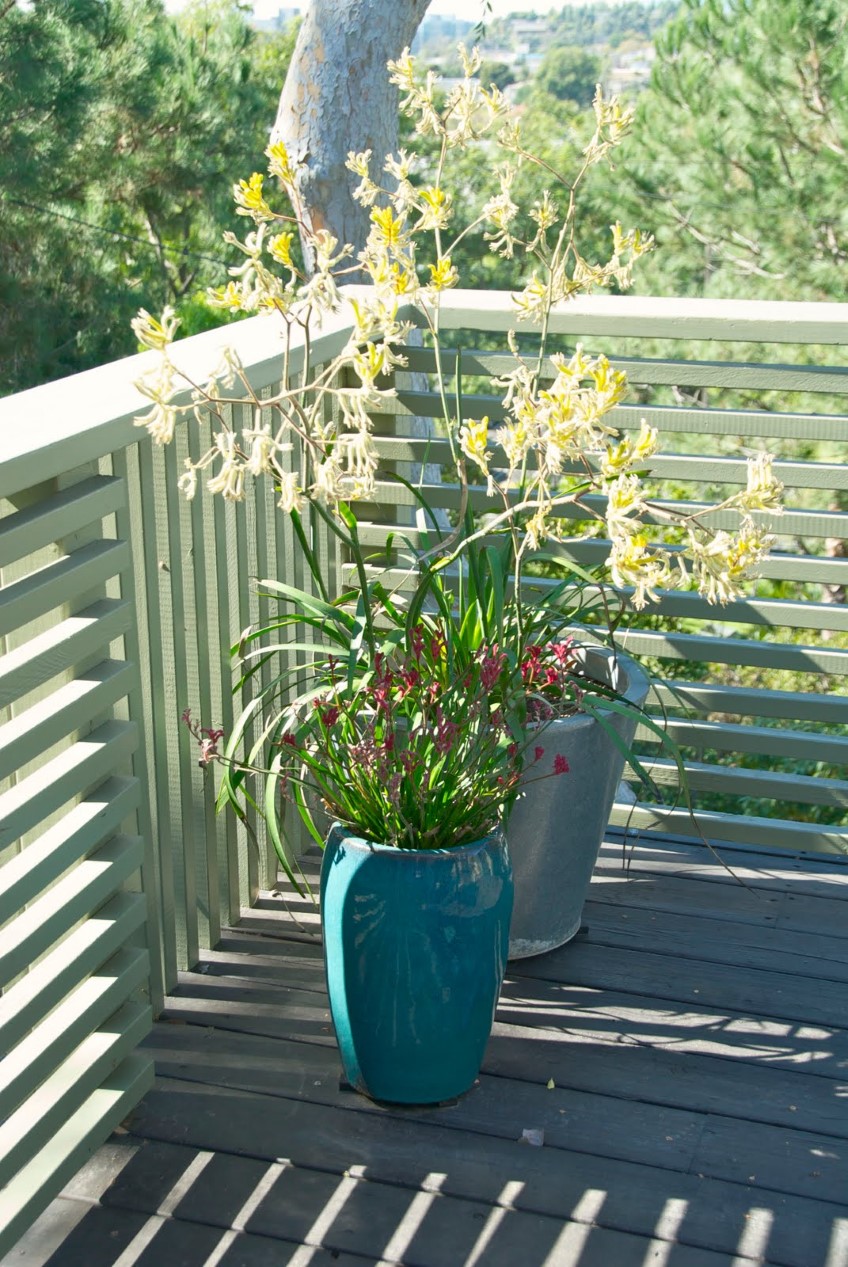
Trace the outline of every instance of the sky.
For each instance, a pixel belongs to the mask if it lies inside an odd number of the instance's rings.
[[[500,17],[512,12],[527,12],[534,11],[540,13],[560,9],[586,0],[492,0],[492,17]],[[453,16],[475,23],[480,20],[483,12],[483,0],[432,0],[428,14]],[[261,20],[274,17],[280,8],[298,7],[302,9],[307,7],[308,0],[253,0],[254,15]],[[178,12],[188,0],[166,0],[166,7],[169,12]]]

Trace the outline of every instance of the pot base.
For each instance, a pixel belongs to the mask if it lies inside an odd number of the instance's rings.
[[[581,929],[581,921],[579,917],[565,933],[539,940],[511,938],[509,944],[509,962],[538,956],[557,949],[573,940]]]
[[[361,839],[336,824],[329,833],[321,869],[321,901],[325,967],[330,1006],[346,1083],[378,1103],[414,1105],[437,1104],[456,1099],[475,1083],[489,1035],[505,968],[513,886],[506,843],[501,829],[474,843],[443,850],[402,850]]]

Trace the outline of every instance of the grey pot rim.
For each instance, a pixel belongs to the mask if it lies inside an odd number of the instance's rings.
[[[579,645],[578,650],[589,656],[598,656],[609,662],[614,662],[617,667],[627,675],[627,685],[625,689],[617,692],[617,698],[622,702],[633,706],[634,710],[641,710],[650,687],[650,680],[646,672],[635,660],[623,653],[601,644],[585,643]],[[577,711],[564,717],[556,717],[549,720],[528,722],[526,727],[527,731],[559,729],[577,729],[595,724],[595,718],[584,712]],[[598,711],[612,713],[614,710],[604,709],[601,704]]]

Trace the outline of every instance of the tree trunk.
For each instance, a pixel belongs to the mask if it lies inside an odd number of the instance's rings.
[[[398,150],[398,90],[389,84],[386,64],[410,45],[431,0],[313,0],[302,23],[281,98],[272,137],[284,141],[293,159],[307,164],[299,182],[299,214],[314,230],[327,229],[342,243],[350,243],[358,251],[364,246],[369,224],[367,212],[350,197],[358,181],[344,166],[348,152],[372,149],[375,178],[387,154]]]
[[[386,64],[410,45],[431,0],[312,0],[301,26],[280,101],[271,139],[284,141],[292,159],[305,164],[298,182],[299,205],[294,210],[313,230],[328,229],[340,243],[350,243],[358,253],[365,245],[370,223],[369,210],[356,203],[351,195],[359,180],[344,165],[349,151],[372,150],[372,177],[379,179],[384,158],[398,149],[398,90],[390,84]],[[397,433],[427,439],[435,434],[430,418],[398,419]],[[423,391],[429,386],[426,374],[398,374],[397,387]],[[421,465],[401,463],[398,469],[415,484],[421,476]],[[441,482],[441,470],[436,464],[424,465],[424,482]],[[302,242],[307,270],[314,265],[306,242]],[[437,510],[437,518],[446,532],[449,527],[446,512]],[[412,523],[414,513],[398,510],[399,521]],[[421,347],[421,335],[413,330],[409,344]]]

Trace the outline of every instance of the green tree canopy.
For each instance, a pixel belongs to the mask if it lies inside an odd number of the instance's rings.
[[[195,3],[176,19],[165,14],[161,0],[34,0],[0,8],[0,278],[0,391],[15,390],[96,364],[135,349],[128,318],[140,304],[158,311],[168,302],[181,307],[188,331],[215,319],[193,297],[220,278],[224,228],[235,227],[230,198],[231,182],[251,173],[264,149],[294,34],[259,37],[250,29],[240,0]]]
[[[548,50],[544,57],[534,80],[534,87],[561,101],[570,101],[581,107],[588,106],[592,100],[601,70],[599,59],[579,47],[555,46]]]
[[[516,78],[513,68],[502,61],[494,61],[484,60],[481,65],[479,75],[481,83],[487,86],[493,84],[502,91],[514,82]]]
[[[687,0],[680,16],[657,41],[658,55],[651,84],[640,100],[637,137],[622,161],[630,181],[632,210],[656,233],[660,248],[643,275],[656,288],[694,293],[781,298],[843,299],[848,271],[848,203],[845,196],[848,125],[848,11],[840,0]]]
[[[552,17],[553,39],[558,44],[585,46],[603,44],[615,47],[630,39],[648,40],[672,18],[680,8],[680,0],[646,0],[625,0],[621,3],[606,3],[602,0],[596,0],[593,4],[567,5]]]

